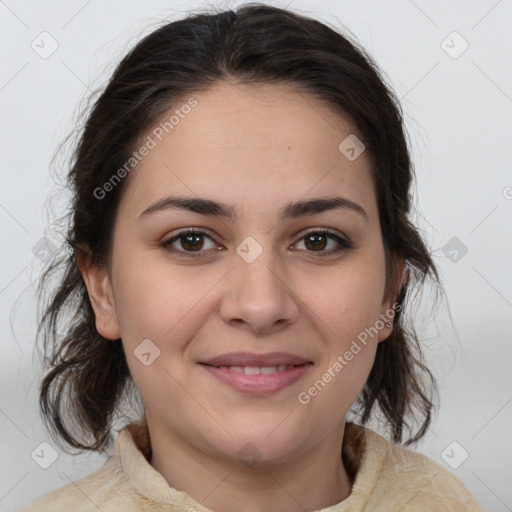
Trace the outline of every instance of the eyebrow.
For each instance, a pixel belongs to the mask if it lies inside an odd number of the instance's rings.
[[[175,196],[170,196],[159,200],[150,206],[141,213],[140,219],[151,213],[170,209],[191,211],[202,215],[220,217],[231,219],[236,219],[238,216],[236,207],[220,202],[204,198],[198,198]],[[279,215],[280,221],[298,218],[302,216],[312,215],[335,209],[344,209],[356,212],[368,222],[368,216],[365,210],[358,204],[348,199],[338,196],[323,198],[316,198],[292,202],[280,210]]]

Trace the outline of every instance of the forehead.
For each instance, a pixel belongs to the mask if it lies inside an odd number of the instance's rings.
[[[174,194],[215,198],[234,205],[238,215],[261,216],[267,214],[273,205],[277,207],[300,197],[332,195],[336,193],[364,205],[366,210],[375,210],[375,196],[367,156],[364,152],[355,160],[349,160],[339,149],[340,143],[357,132],[350,121],[334,112],[332,108],[308,94],[288,85],[261,84],[248,86],[221,83],[202,93],[192,94],[176,104],[142,137],[141,141],[152,139],[155,145],[132,172],[125,200],[139,213],[151,203],[169,194]],[[191,104],[191,97],[196,105],[192,108],[181,108]]]

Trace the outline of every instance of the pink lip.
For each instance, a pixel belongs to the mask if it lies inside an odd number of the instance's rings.
[[[299,366],[311,362],[295,354],[284,352],[276,352],[261,354],[246,352],[234,352],[220,355],[205,361],[201,361],[202,364],[207,364],[215,367],[222,366],[246,366],[261,367],[268,366],[291,365]]]
[[[248,375],[231,370],[225,367],[219,367],[201,364],[203,368],[220,381],[239,391],[249,394],[260,394],[276,392],[298,381],[308,370],[313,364],[307,363],[300,366],[295,366],[294,368],[271,374],[264,374]],[[250,366],[248,363],[240,366]],[[265,366],[274,366],[272,363]]]

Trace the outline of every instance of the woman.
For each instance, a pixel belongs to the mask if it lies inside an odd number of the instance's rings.
[[[275,7],[249,4],[234,11],[198,14],[166,25],[145,37],[122,61],[88,116],[74,156],[68,182],[74,194],[68,237],[70,251],[63,275],[41,322],[49,370],[41,386],[41,411],[57,436],[73,448],[103,451],[109,449],[114,425],[133,396],[142,398],[143,418],[124,427],[115,441],[115,452],[101,469],[40,499],[23,510],[52,510],[311,511],[481,510],[462,483],[439,465],[405,447],[424,437],[431,420],[435,380],[423,363],[415,331],[405,325],[402,311],[413,288],[429,277],[439,284],[436,268],[420,235],[408,219],[412,171],[399,105],[372,61],[357,45],[322,23]],[[388,426],[391,442],[364,426],[379,412]],[[62,317],[72,324],[63,339],[57,340],[55,327]],[[43,279],[43,284],[60,265],[57,261]]]

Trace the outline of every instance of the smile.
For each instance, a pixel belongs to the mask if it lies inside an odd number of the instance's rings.
[[[302,378],[309,370],[313,366],[312,362],[299,365],[284,365],[257,367],[253,366],[216,366],[205,364],[200,364],[207,372],[219,381],[238,391],[249,394],[258,394],[273,393],[283,389],[293,384]]]
[[[288,370],[292,369],[296,366],[292,365],[281,365],[277,366],[256,367],[252,366],[219,366],[219,368],[229,369],[230,370],[248,375],[267,374],[271,374]]]

